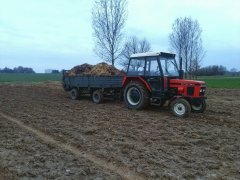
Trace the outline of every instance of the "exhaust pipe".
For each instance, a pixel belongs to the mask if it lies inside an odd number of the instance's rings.
[[[180,57],[179,62],[179,79],[183,79],[184,71],[182,69],[182,57]]]

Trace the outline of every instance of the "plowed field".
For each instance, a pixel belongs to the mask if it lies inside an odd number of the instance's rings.
[[[107,100],[102,104],[96,105],[86,96],[76,101],[70,100],[59,84],[50,84],[26,85],[0,85],[0,179],[26,179],[30,178],[43,179],[171,179],[216,179],[223,178],[240,179],[240,90],[214,89],[208,89],[208,106],[206,112],[202,114],[191,114],[189,118],[181,119],[172,116],[168,108],[152,107],[146,110],[138,111],[127,109],[122,101]]]

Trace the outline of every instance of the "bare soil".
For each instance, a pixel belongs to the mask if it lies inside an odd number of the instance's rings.
[[[202,114],[191,114],[189,118],[180,119],[171,115],[170,110],[166,107],[161,108],[155,107],[140,111],[130,110],[125,107],[124,103],[119,101],[107,100],[102,104],[97,105],[91,102],[90,98],[85,96],[76,101],[70,100],[59,84],[48,83],[35,85],[0,85],[0,179],[207,179],[240,179],[240,90],[218,89],[208,89],[208,106],[206,112]]]

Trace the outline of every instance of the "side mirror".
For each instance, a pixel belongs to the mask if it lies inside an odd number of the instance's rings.
[[[179,79],[183,79],[184,71],[182,70],[177,71],[179,72]]]

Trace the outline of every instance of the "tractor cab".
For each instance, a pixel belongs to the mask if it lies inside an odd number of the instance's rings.
[[[165,76],[178,77],[179,76],[177,68],[176,69],[177,65],[175,58],[175,54],[165,53],[162,52],[158,53],[148,52],[150,53],[143,53],[133,54],[130,58],[127,73],[128,76],[137,76],[135,75],[142,76],[157,77],[161,76]]]
[[[127,76],[132,77],[140,76],[141,77],[149,83],[151,90],[152,91],[154,95],[153,96],[159,97],[161,96],[161,92],[167,91],[167,87],[169,82],[169,79],[175,79],[179,77],[179,72],[177,68],[177,64],[175,58],[175,54],[160,52],[155,53],[153,52],[148,52],[150,53],[145,53],[133,54],[130,58],[127,72]]]
[[[175,54],[162,52],[149,52],[147,53],[140,53],[131,55],[128,66],[126,75],[123,81],[124,95],[125,101],[128,107],[132,109],[141,109],[145,107],[149,104],[162,106],[168,101],[172,109],[173,113],[177,116],[186,116],[190,111],[195,112],[203,112],[206,106],[205,99],[205,91],[206,87],[204,82],[200,81],[188,80],[183,79],[182,63],[180,59],[179,65],[180,67],[178,69],[178,64],[175,59]]]

